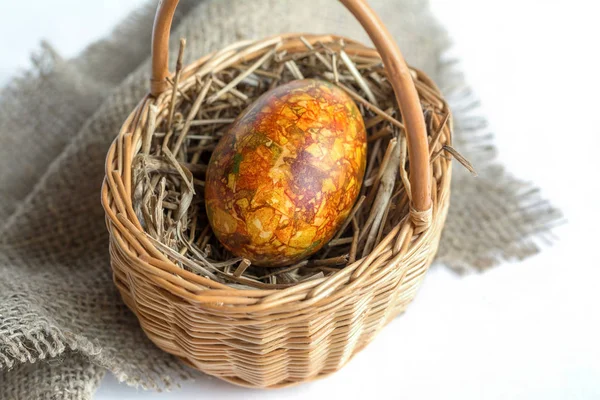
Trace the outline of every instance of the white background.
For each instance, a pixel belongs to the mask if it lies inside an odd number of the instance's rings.
[[[555,246],[524,262],[504,265],[487,273],[460,278],[442,268],[432,268],[419,295],[406,314],[392,322],[371,345],[335,375],[320,381],[278,391],[245,390],[203,376],[170,393],[149,393],[129,388],[107,375],[97,394],[96,399],[250,399],[310,398],[457,399],[600,399],[600,264],[598,179],[600,142],[599,77],[600,6],[596,0],[431,0],[433,9],[450,30],[471,82],[479,93],[497,138],[501,159],[516,175],[537,182],[544,194],[563,210],[569,222],[555,231],[560,239]],[[42,38],[48,39],[66,57],[75,55],[85,44],[106,34],[112,25],[145,0],[108,0],[100,1],[58,0],[0,1],[0,83],[26,65],[28,56]]]

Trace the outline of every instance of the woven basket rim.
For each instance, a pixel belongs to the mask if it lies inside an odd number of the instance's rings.
[[[223,312],[238,312],[259,313],[276,308],[281,313],[295,313],[304,308],[334,302],[358,287],[377,283],[377,279],[385,276],[387,271],[395,268],[419,250],[419,242],[431,240],[435,230],[425,226],[413,242],[401,244],[407,251],[379,262],[375,262],[385,247],[402,232],[406,235],[406,227],[416,222],[408,216],[379,242],[369,255],[364,257],[328,276],[296,284],[289,287],[246,290],[228,286],[184,270],[162,257],[159,249],[144,237],[145,233],[131,208],[131,197],[125,182],[132,171],[119,170],[118,161],[114,158],[132,149],[132,142],[149,104],[164,104],[169,93],[163,93],[155,99],[148,94],[127,118],[118,136],[113,142],[107,155],[105,177],[102,188],[102,203],[106,211],[108,227],[121,252],[127,253],[145,268],[136,272],[152,275],[157,284],[172,294]],[[367,55],[380,58],[377,51],[354,40],[339,35],[316,35],[300,33],[288,33],[258,40],[237,42],[207,55],[182,68],[182,83],[192,78],[200,70],[236,49],[244,49],[237,61],[253,59],[264,53],[270,44],[280,41],[290,53],[303,46],[301,37],[312,43],[319,41],[332,44],[343,39],[348,53]],[[443,224],[450,182],[451,163],[447,162],[441,180],[443,188],[438,188],[446,195],[436,199],[433,206],[431,224]],[[442,108],[447,109],[438,89],[424,73],[411,67],[415,79],[421,80],[442,103]],[[441,128],[449,138],[451,134],[451,121]],[[131,165],[132,154],[123,154],[123,160]],[[119,209],[118,201],[126,203],[121,205],[127,211],[118,213]],[[133,250],[129,249],[127,242],[137,244]],[[123,175],[123,179],[116,177],[119,173]]]

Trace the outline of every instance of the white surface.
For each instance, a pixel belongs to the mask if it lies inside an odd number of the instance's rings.
[[[102,383],[96,399],[295,399],[364,398],[372,396],[385,399],[600,399],[600,291],[596,288],[600,277],[600,258],[597,254],[600,222],[598,187],[600,116],[598,105],[600,63],[597,54],[599,3],[589,0],[432,0],[434,10],[447,25],[457,44],[457,50],[471,81],[481,97],[497,138],[501,158],[513,172],[542,186],[543,193],[564,211],[569,223],[556,231],[561,240],[552,248],[524,262],[506,265],[480,275],[460,279],[441,268],[432,268],[419,295],[406,314],[392,322],[367,349],[336,374],[321,381],[279,391],[244,390],[203,376],[173,392],[157,394],[139,391],[120,384],[110,375]],[[71,56],[92,39],[103,36],[114,23],[143,0],[88,2],[65,0],[0,1],[0,15],[7,16],[0,27],[0,82],[26,63],[27,55],[41,38],[47,38],[66,56]],[[27,35],[19,29],[27,26]],[[63,15],[62,9],[74,10]]]

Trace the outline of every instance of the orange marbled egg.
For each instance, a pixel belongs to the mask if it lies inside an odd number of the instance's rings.
[[[296,262],[316,252],[332,238],[350,212],[361,188],[366,162],[366,134],[363,119],[356,105],[344,91],[329,83],[312,79],[289,82],[265,93],[240,114],[214,150],[208,166],[205,189],[207,215],[214,233],[224,246],[232,252],[262,266],[282,266]]]

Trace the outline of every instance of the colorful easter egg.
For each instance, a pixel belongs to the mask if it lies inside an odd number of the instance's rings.
[[[297,262],[313,254],[328,242],[344,222],[359,194],[365,170],[367,149],[364,123],[360,112],[353,100],[341,89],[327,82],[311,79],[288,82],[265,93],[239,115],[215,148],[208,166],[205,189],[207,215],[213,231],[222,244],[234,254],[249,259],[253,264],[272,267],[287,265]]]

